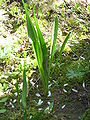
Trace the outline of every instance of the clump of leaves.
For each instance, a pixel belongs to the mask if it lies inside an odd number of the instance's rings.
[[[34,13],[34,17],[36,29],[35,29],[33,24],[29,16],[29,15],[26,4],[25,5],[24,0],[22,0],[24,7],[26,15],[27,25],[27,29],[29,38],[32,40],[33,45],[37,61],[39,70],[40,72],[42,82],[44,90],[44,95],[47,95],[48,91],[48,84],[49,78],[51,73],[50,72],[53,59],[55,52],[56,43],[58,28],[58,18],[56,17],[53,25],[52,36],[50,51],[50,55],[48,59],[48,54],[45,41],[44,40],[43,36],[41,32],[35,16],[35,10]],[[59,57],[56,62],[55,65],[56,67],[56,65],[58,62],[58,61],[61,57],[61,55],[66,43],[67,43],[68,38],[69,40],[70,32],[66,37],[63,43],[59,52]],[[54,69],[53,70],[54,72]]]
[[[78,62],[73,63],[73,66],[71,63],[71,65],[68,69],[68,73],[67,74],[68,78],[75,78],[73,77],[77,78],[79,77],[79,78],[86,74],[90,72],[89,67],[90,66],[85,66],[84,63],[80,62],[76,61]]]

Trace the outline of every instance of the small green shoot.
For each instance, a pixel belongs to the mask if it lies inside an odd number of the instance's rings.
[[[22,102],[24,109],[24,120],[26,120],[26,103],[27,91],[27,87],[26,74],[25,63],[24,63],[23,76],[23,83],[22,96]]]

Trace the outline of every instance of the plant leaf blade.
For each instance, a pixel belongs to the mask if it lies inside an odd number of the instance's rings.
[[[44,75],[48,77],[48,52],[46,46],[46,44],[44,40],[43,36],[41,32],[38,24],[35,16],[35,11],[33,9],[35,23],[36,27],[39,40],[41,49],[42,51],[43,62],[42,63],[44,70],[44,71],[46,75]]]
[[[52,40],[51,40],[51,47],[50,47],[50,60],[49,60],[49,69],[50,69],[50,67],[54,56],[54,53],[55,53],[56,39],[57,39],[57,32],[58,32],[58,19],[56,15],[55,21],[54,21],[53,30],[52,30]],[[49,70],[50,71],[50,70]]]
[[[53,73],[56,66],[59,60],[60,58],[61,60],[61,56],[67,42],[70,36],[71,32],[69,32],[69,33],[66,37],[63,43],[59,52],[59,56],[56,62],[54,67],[51,72],[51,76],[52,74]]]

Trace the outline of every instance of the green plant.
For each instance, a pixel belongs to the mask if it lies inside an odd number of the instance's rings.
[[[40,111],[33,115],[31,119],[29,120],[42,120],[42,117],[44,113],[43,109],[42,111]]]
[[[22,96],[22,102],[24,109],[24,120],[26,120],[26,103],[27,91],[27,87],[26,74],[25,63],[24,63],[23,76],[23,83]]]
[[[29,15],[26,4],[25,5],[24,0],[22,0],[24,7],[26,15],[27,25],[27,29],[29,38],[32,40],[33,45],[37,60],[38,66],[40,73],[43,86],[44,90],[44,94],[47,95],[48,91],[48,86],[49,76],[51,75],[50,73],[52,61],[55,53],[56,41],[57,37],[58,25],[58,19],[56,16],[55,21],[53,26],[52,37],[52,38],[50,50],[50,56],[48,59],[48,54],[45,41],[44,40],[43,36],[39,28],[39,26],[36,19],[35,15],[35,11],[32,13],[34,13],[34,17],[36,29],[35,29],[33,24],[29,16]],[[64,42],[61,47],[61,48],[59,52],[59,57],[56,62],[55,65],[55,67],[58,61],[61,57],[61,54],[69,37],[70,33],[69,33],[66,38]],[[53,70],[54,72],[54,69]]]
[[[68,78],[72,79],[73,78],[80,78],[84,76],[84,75],[89,73],[90,72],[89,67],[86,63],[85,65],[85,62],[81,61],[75,61],[74,63],[73,61],[73,65],[72,63],[67,70],[68,70],[67,74]]]

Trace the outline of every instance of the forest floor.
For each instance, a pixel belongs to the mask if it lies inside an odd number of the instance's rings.
[[[21,101],[22,95],[21,96],[22,90],[22,74],[23,70],[22,66],[25,59],[26,65],[28,85],[27,109],[27,120],[73,120],[90,120],[90,71],[89,67],[90,61],[90,6],[83,2],[79,3],[75,3],[71,2],[71,4],[65,3],[59,5],[55,3],[43,1],[32,1],[36,9],[36,15],[41,30],[47,44],[48,49],[49,51],[51,40],[51,32],[55,16],[57,15],[59,20],[59,24],[57,42],[57,48],[61,45],[65,37],[70,30],[71,34],[67,44],[62,55],[62,57],[59,61],[53,73],[50,77],[48,97],[44,97],[43,92],[42,84],[40,78],[39,72],[37,66],[37,64],[33,50],[32,45],[29,39],[28,39],[26,26],[25,13],[21,3],[17,2],[13,2],[11,3],[5,0],[1,0],[0,7],[0,101],[3,97],[8,99],[6,102],[0,102],[0,120],[23,120],[23,116],[24,114],[22,105]],[[33,5],[31,3],[28,5],[30,16],[34,24],[33,17],[33,12],[32,14]],[[58,51],[56,51],[55,57],[52,66],[53,69],[56,60],[58,56]],[[32,119],[32,115],[36,117],[35,119]]]

